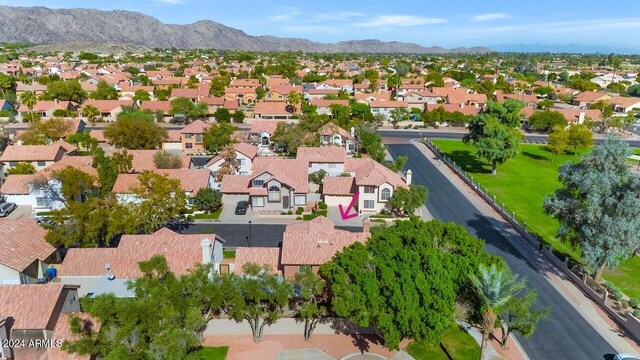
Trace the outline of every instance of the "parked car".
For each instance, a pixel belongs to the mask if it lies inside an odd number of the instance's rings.
[[[16,206],[16,204],[14,203],[4,203],[0,204],[0,217],[4,217],[8,216],[11,212],[15,210]]]
[[[238,215],[245,215],[249,206],[249,202],[247,201],[239,201],[235,209],[235,214]]]
[[[638,357],[627,354],[619,353],[620,354],[616,354],[613,359],[616,360],[640,360]]]

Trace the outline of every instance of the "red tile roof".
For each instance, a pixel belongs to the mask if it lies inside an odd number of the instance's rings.
[[[286,110],[287,104],[284,102],[259,102],[255,104],[254,114],[269,115],[294,115],[291,113]]]
[[[11,145],[6,148],[0,157],[0,162],[4,162],[15,161],[19,162],[46,161],[53,161],[61,159],[65,151],[60,144],[55,143],[48,145]]]
[[[48,283],[50,284],[32,285],[0,285],[0,313],[3,317],[14,319],[10,330],[54,330],[51,321],[55,309],[63,290],[63,285],[59,283]]]
[[[28,216],[22,216],[16,219],[0,218],[0,263],[17,271],[22,271],[33,263],[37,259],[44,260],[53,254],[56,250],[53,246],[46,242],[45,238],[46,230],[39,226],[34,219]]]
[[[280,259],[280,248],[276,247],[249,248],[245,247],[240,247],[236,249],[236,256],[233,262],[234,266],[234,273],[241,274],[243,273],[242,269],[244,265],[250,263],[260,265],[267,265],[276,273],[280,273],[279,265]]]
[[[169,101],[143,101],[140,106],[140,110],[147,110],[155,112],[158,111],[169,112],[171,108],[171,102]]]
[[[353,177],[331,176],[326,176],[323,181],[322,188],[322,194],[326,195],[343,196],[347,196],[351,195],[355,193],[355,183]]]
[[[369,158],[346,158],[344,168],[345,172],[354,172],[356,185],[361,186],[379,186],[386,182],[395,187],[405,187],[407,186],[402,177],[374,160]]]
[[[274,133],[279,122],[287,123],[283,121],[271,120],[257,120],[252,122],[251,126],[250,133],[257,133],[266,132],[270,134]]]
[[[322,216],[316,218],[311,221],[288,225],[284,233],[280,261],[282,265],[320,265],[330,260],[337,252],[341,251],[346,247],[356,242],[365,243],[370,236],[370,233],[356,232],[351,232],[334,228],[334,223]]]
[[[169,178],[179,180],[184,191],[190,193],[189,196],[195,196],[198,190],[209,187],[209,180],[211,176],[209,169],[160,169],[153,171],[156,173],[167,176]],[[119,174],[111,192],[119,194],[130,193],[134,191],[132,190],[140,185],[138,176],[140,174]]]
[[[181,134],[185,134],[189,133],[194,134],[204,134],[209,127],[209,125],[203,121],[201,120],[197,120],[187,125],[181,130]]]
[[[93,106],[101,112],[111,112],[119,107],[126,106],[133,106],[134,102],[133,100],[87,100],[83,103],[82,108],[85,108],[91,105]]]
[[[132,171],[138,173],[142,172],[146,170],[151,171],[157,170],[157,167],[155,166],[154,159],[155,154],[163,150],[127,150],[127,153],[133,156],[132,163]],[[182,163],[182,169],[188,169],[190,165],[191,161],[191,156],[180,156]]]
[[[111,264],[111,271],[117,278],[130,279],[140,277],[141,273],[138,266],[139,262],[148,260],[155,255],[161,255],[165,257],[171,271],[177,275],[182,275],[202,261],[201,241],[205,238],[209,238],[214,247],[216,234],[178,234],[164,227],[151,235],[123,235],[117,248],[73,248],[69,250],[62,265],[59,270],[59,276],[98,276],[106,274],[105,263]]]
[[[299,147],[297,150],[297,154],[296,158],[301,159],[310,163],[343,163],[346,157],[345,155],[345,151],[342,147],[334,146],[325,146],[323,147]]]

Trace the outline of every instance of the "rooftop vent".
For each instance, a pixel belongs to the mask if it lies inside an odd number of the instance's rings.
[[[115,275],[112,273],[108,273],[107,275],[107,279],[109,280],[113,280],[115,279]]]

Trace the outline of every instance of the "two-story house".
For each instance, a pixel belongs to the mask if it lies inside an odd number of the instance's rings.
[[[132,100],[86,100],[82,105],[82,109],[91,106],[95,107],[99,112],[102,119],[106,121],[115,121],[119,113],[120,113],[126,108],[133,108],[136,103]]]
[[[205,153],[206,151],[204,144],[204,134],[210,126],[201,120],[197,120],[185,126],[180,132],[181,136],[183,153],[192,154]]]
[[[73,146],[63,141],[59,141],[49,145],[9,145],[0,156],[0,166],[2,166],[0,173],[0,178],[5,178],[7,171],[21,163],[30,163],[38,171],[40,171],[69,155],[73,155],[77,149]]]
[[[345,152],[343,148],[338,146],[327,146],[322,148],[312,147],[299,147],[297,150],[297,159],[305,160],[308,164],[308,173],[310,174],[322,170],[326,172],[328,176],[338,176],[344,173]]]
[[[335,123],[329,122],[321,127],[318,131],[321,145],[332,145],[344,148],[347,154],[353,154],[357,153],[356,140],[354,134],[354,128],[352,128],[350,133],[343,129]]]
[[[189,204],[193,204],[193,199],[200,189],[209,188],[214,188],[214,178],[209,169],[158,169],[153,172],[166,176],[171,179],[176,179],[180,181],[181,186],[187,197]],[[127,173],[123,174],[119,174],[114,184],[112,191],[120,203],[138,203],[144,201],[135,193],[135,189],[140,186],[139,174],[132,174]]]
[[[232,144],[227,147],[226,151],[233,151],[235,158],[235,165],[232,169],[232,175],[250,175],[252,170],[252,164],[254,159],[258,153],[258,147],[247,143],[235,143],[237,144]],[[212,173],[214,179],[216,179],[218,170],[225,165],[226,158],[225,160],[224,151],[210,159],[206,165]],[[219,189],[221,184],[216,181],[213,188]]]
[[[272,145],[271,138],[276,129],[278,124],[281,121],[262,121],[258,120],[252,122],[251,127],[249,131],[248,138],[249,143],[258,146],[258,154],[267,154],[271,153],[273,149]]]

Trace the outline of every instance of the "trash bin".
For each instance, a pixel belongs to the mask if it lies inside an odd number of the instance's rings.
[[[54,268],[48,268],[46,271],[49,276],[50,279],[52,279],[56,278],[57,274],[57,270]]]

